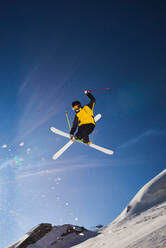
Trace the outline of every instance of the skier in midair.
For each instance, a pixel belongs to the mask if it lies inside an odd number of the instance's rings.
[[[76,101],[72,102],[72,107],[76,114],[74,119],[72,127],[70,133],[70,138],[71,140],[78,139],[82,140],[85,143],[89,144],[93,143],[89,141],[89,134],[91,134],[95,127],[96,123],[95,123],[93,111],[95,103],[95,99],[93,95],[87,90],[84,91],[84,92],[88,97],[90,100],[90,102],[86,105],[83,107],[82,107],[80,102],[78,101]],[[78,130],[75,136],[74,135],[74,134],[76,130],[78,126]]]

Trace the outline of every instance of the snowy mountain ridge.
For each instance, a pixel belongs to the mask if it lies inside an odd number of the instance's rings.
[[[68,248],[72,247],[79,248],[166,248],[166,170],[164,170],[141,188],[124,210],[111,224],[97,232],[86,230],[86,228],[70,225],[57,226],[53,227],[49,224],[41,224],[36,227],[25,235],[22,239],[7,248]]]
[[[124,210],[114,221],[114,222],[118,222],[127,219],[125,218],[129,218],[132,216],[137,215],[142,212],[143,212],[148,209],[153,207],[154,206],[163,202],[166,201],[166,169],[165,169],[155,177],[143,186],[138,192],[135,196],[130,202]]]

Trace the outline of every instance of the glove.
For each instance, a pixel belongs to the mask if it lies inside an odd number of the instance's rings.
[[[88,90],[85,90],[84,93],[87,94],[91,91]]]
[[[74,135],[72,134],[70,134],[70,140],[74,140]]]

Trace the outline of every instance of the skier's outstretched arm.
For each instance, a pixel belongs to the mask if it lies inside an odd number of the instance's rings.
[[[94,107],[94,103],[95,105],[96,100],[92,94],[87,90],[86,90],[83,92],[87,95],[90,100],[90,102],[86,105],[89,106],[92,110]]]

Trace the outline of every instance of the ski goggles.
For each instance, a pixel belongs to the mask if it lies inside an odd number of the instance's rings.
[[[77,105],[72,108],[74,111],[79,109],[79,106]]]

